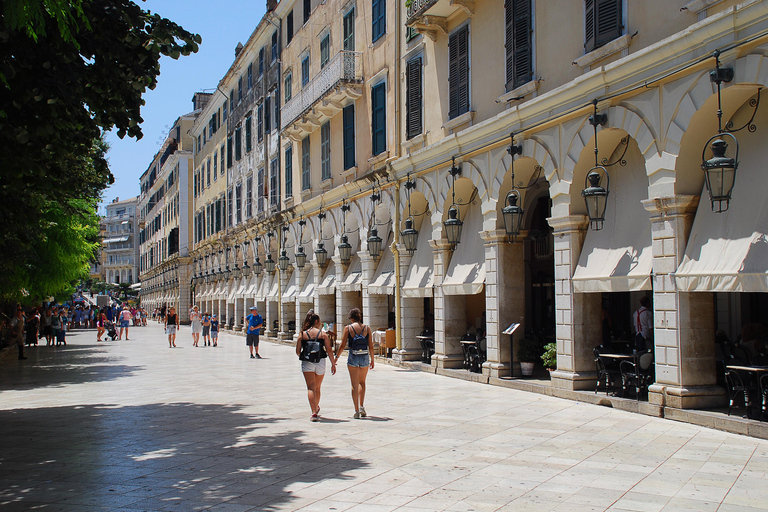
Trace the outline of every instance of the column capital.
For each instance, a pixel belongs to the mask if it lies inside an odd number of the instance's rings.
[[[445,251],[450,250],[450,245],[446,238],[441,238],[437,240],[430,240],[430,244],[433,250],[440,251]]]
[[[661,217],[669,215],[685,215],[695,213],[699,202],[700,197],[691,195],[676,195],[647,199],[642,201],[643,207],[655,217]]]
[[[485,241],[486,245],[497,245],[503,243],[523,243],[528,234],[528,230],[521,230],[517,236],[517,239],[510,242],[509,237],[504,229],[497,229],[490,231],[482,231],[480,234],[482,239]]]
[[[589,223],[589,219],[587,215],[577,214],[571,215],[557,217],[551,217],[547,218],[548,223],[553,229],[555,235],[560,234],[577,231],[582,231],[586,230]]]

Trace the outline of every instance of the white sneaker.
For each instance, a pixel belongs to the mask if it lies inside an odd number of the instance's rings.
[[[366,411],[365,411],[364,407],[361,406],[359,410],[359,414],[361,418],[363,418],[367,417]]]
[[[360,416],[361,418],[360,412],[355,412],[353,416],[354,419],[360,419]]]

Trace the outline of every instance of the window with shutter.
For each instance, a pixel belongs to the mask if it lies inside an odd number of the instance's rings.
[[[375,42],[386,33],[386,0],[372,0],[372,42]]]
[[[354,104],[351,104],[343,109],[343,137],[344,159],[344,171],[355,166],[355,111]]]
[[[585,52],[589,52],[604,45],[614,39],[622,35],[624,27],[622,21],[622,0],[585,0]]]
[[[326,180],[331,178],[330,140],[330,122],[326,122],[321,127],[321,179]]]
[[[236,210],[236,223],[242,223],[242,211],[241,207],[242,201],[242,185],[237,183],[236,190],[235,208]]]
[[[219,152],[221,160],[220,161],[220,171],[222,176],[224,175],[225,169],[225,146],[223,143],[220,148],[220,152]]]
[[[510,91],[528,82],[532,79],[533,64],[532,59],[532,15],[531,0],[505,0],[505,19],[506,29],[505,38],[506,60],[506,90]]]
[[[264,193],[265,182],[264,175],[264,168],[259,168],[257,176],[257,192],[256,190],[257,198],[257,208],[259,213],[263,212],[265,208],[264,199],[265,194]]]
[[[326,34],[321,41],[320,46],[320,61],[321,69],[325,67],[329,60],[329,51],[330,53],[329,45],[329,41],[330,37],[329,34]]]
[[[278,160],[274,158],[270,163],[270,207],[279,206],[279,198],[280,194],[279,185],[278,173],[279,169]]]
[[[252,88],[253,82],[253,65],[251,62],[248,66],[247,71],[247,87],[249,91]]]
[[[372,151],[374,156],[383,152],[386,148],[386,98],[385,91],[386,84],[384,82],[372,88]]]
[[[226,150],[227,158],[227,168],[231,168],[233,164],[232,159],[232,137],[228,137],[227,140],[227,146]]]
[[[252,149],[252,117],[248,116],[245,121],[245,142],[246,152],[250,152]]]
[[[286,23],[286,44],[290,44],[293,37],[294,29],[294,24],[293,11],[287,14]]]
[[[291,145],[285,149],[285,198],[292,197],[292,192],[293,188],[292,183],[292,145]]]
[[[302,190],[308,190],[311,188],[310,169],[310,140],[309,135],[302,140],[302,145],[301,149],[302,153]]]
[[[418,57],[408,62],[406,68],[406,138],[409,139],[421,133],[422,131],[422,58]]]
[[[302,86],[302,88],[308,84],[309,80],[309,55],[306,55],[301,62]]]
[[[449,119],[452,119],[469,111],[469,56],[468,52],[469,42],[469,28],[467,24],[452,33],[449,38]]]
[[[271,46],[271,50],[270,54],[271,58],[270,62],[273,63],[276,61],[278,54],[278,32],[274,31],[272,35]]]
[[[285,76],[284,83],[284,88],[285,104],[292,98],[292,73],[290,72]]]
[[[303,3],[303,24],[306,24],[310,17],[311,13],[311,0],[304,0]]]
[[[235,147],[235,160],[239,161],[242,156],[242,130],[239,126],[235,131],[235,139],[234,143]]]
[[[349,51],[354,51],[355,47],[355,31],[354,29],[355,13],[354,7],[344,15],[343,22],[343,49]]]
[[[271,133],[271,98],[268,96],[264,101],[264,129],[265,133]]]
[[[260,143],[263,139],[263,124],[264,120],[263,113],[263,105],[259,105],[257,109],[257,137]]]

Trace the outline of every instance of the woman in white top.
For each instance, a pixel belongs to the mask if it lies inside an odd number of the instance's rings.
[[[193,346],[198,347],[199,340],[202,329],[202,320],[201,316],[199,312],[198,306],[194,306],[190,314],[191,328],[193,340]]]

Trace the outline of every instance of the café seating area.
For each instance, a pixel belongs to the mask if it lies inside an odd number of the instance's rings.
[[[724,382],[728,395],[728,416],[735,409],[743,409],[743,418],[763,420],[768,416],[768,357],[765,340],[759,340],[752,344],[731,343],[727,340],[721,340],[718,344],[718,358],[719,366],[724,373]]]
[[[594,356],[597,378],[595,393],[602,390],[607,394],[627,398],[634,396],[638,401],[643,394],[647,394],[648,386],[654,382],[653,350],[629,353],[614,353],[602,346],[594,348]]]

